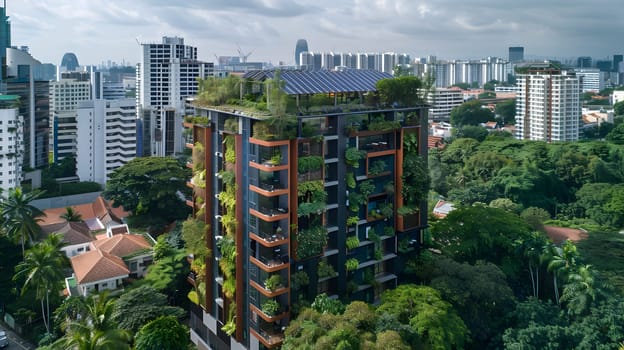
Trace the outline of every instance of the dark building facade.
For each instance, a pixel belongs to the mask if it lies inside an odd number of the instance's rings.
[[[303,52],[308,52],[308,45],[306,40],[304,39],[300,39],[296,41],[295,54],[295,66],[297,66],[297,67],[301,66],[300,54]]]
[[[395,288],[408,255],[415,251],[421,240],[422,229],[427,225],[425,198],[411,199],[403,196],[410,185],[408,173],[414,170],[405,166],[408,159],[418,158],[426,168],[427,142],[427,107],[423,105],[401,108],[385,107],[363,99],[364,92],[374,94],[375,81],[392,77],[386,73],[354,70],[343,72],[283,72],[284,90],[297,112],[277,118],[265,112],[241,111],[234,107],[197,107],[197,117],[188,120],[184,125],[189,131],[186,143],[193,153],[191,166],[194,175],[188,185],[193,188],[193,196],[186,201],[193,209],[194,218],[206,224],[206,246],[213,254],[200,262],[201,272],[192,274],[198,302],[191,310],[191,340],[201,349],[267,349],[279,347],[283,342],[285,328],[303,300],[311,301],[320,293],[346,300],[375,301],[384,290]],[[244,77],[260,82],[276,76],[270,72],[256,72]],[[324,104],[307,102],[313,96],[320,97],[329,93],[335,95]]]
[[[509,62],[512,63],[520,62],[524,60],[524,47],[509,47],[508,58]]]

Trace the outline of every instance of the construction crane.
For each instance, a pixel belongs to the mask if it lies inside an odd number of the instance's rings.
[[[242,63],[246,63],[248,58],[253,52],[253,50],[245,54],[242,50],[240,46],[238,45],[237,44],[237,49],[241,62]]]

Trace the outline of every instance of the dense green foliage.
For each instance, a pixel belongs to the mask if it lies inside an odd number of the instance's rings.
[[[112,316],[114,321],[118,323],[119,327],[135,334],[142,327],[147,323],[161,316],[173,316],[179,318],[185,317],[186,313],[182,308],[167,305],[167,296],[159,292],[149,285],[145,285],[126,292],[116,300],[114,310]]]
[[[453,109],[450,114],[450,122],[455,127],[461,127],[467,125],[480,125],[478,124],[494,120],[494,114],[488,108],[484,108],[480,100],[473,100],[464,103],[461,105],[454,108]]]
[[[135,337],[135,350],[150,350],[173,349],[184,349],[188,346],[190,337],[187,326],[182,325],[174,316],[161,316],[142,327]]]
[[[147,222],[163,222],[168,223],[174,220],[184,218],[189,214],[189,209],[179,195],[180,191],[188,196],[190,191],[185,184],[190,177],[190,170],[173,158],[153,157],[143,157],[134,159],[114,171],[110,176],[106,190],[102,193],[106,199],[114,201],[114,206],[122,206],[127,210],[132,212],[132,216],[143,216],[149,218]]]

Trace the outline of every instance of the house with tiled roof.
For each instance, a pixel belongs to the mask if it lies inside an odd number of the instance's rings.
[[[130,234],[127,225],[109,226],[106,233],[97,235],[95,240],[91,240],[88,244],[88,252],[71,257],[71,262],[74,273],[72,277],[65,279],[68,295],[85,295],[94,290],[99,291],[107,289],[116,289],[122,286],[123,278],[143,278],[147,272],[147,267],[153,262],[153,245],[156,241],[148,235]]]
[[[94,239],[90,232],[90,228],[83,222],[64,222],[53,224],[45,225],[41,227],[43,235],[47,236],[54,233],[60,233],[63,237],[63,242],[65,245],[61,249],[66,255],[69,258],[88,251],[90,244]]]
[[[440,199],[436,204],[433,210],[433,215],[440,219],[446,217],[449,213],[455,209],[453,203]]]
[[[130,271],[130,277],[135,278],[142,278],[147,272],[147,267],[153,262],[153,252],[152,245],[144,236],[140,235],[131,234],[127,233],[115,234],[108,237],[104,237],[95,241],[91,242],[91,249],[96,250],[101,250],[107,253],[114,255],[123,259]]]
[[[105,290],[113,290],[123,287],[122,280],[129,277],[130,271],[123,260],[119,257],[101,250],[93,250],[79,255],[73,256],[70,260],[74,273],[72,277],[66,279],[66,285],[70,295],[79,294],[77,295],[86,296],[92,292],[99,292]]]
[[[123,223],[123,219],[129,215],[129,212],[125,211],[123,207],[114,207],[111,202],[104,199],[103,197],[99,196],[93,202],[79,205],[71,206],[74,212],[80,215],[91,231],[103,230],[110,226],[115,226]],[[44,210],[45,215],[42,219],[41,226],[66,222],[61,216],[66,213],[66,207],[52,208]]]

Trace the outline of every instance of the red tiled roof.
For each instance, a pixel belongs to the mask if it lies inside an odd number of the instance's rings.
[[[73,245],[87,243],[92,241],[95,239],[90,235],[90,231],[87,225],[83,222],[65,222],[61,223],[46,225],[41,227],[42,231],[45,235],[49,235],[53,233],[61,233],[63,236],[63,242],[69,245]]]
[[[435,136],[428,136],[428,149],[437,148],[444,148],[443,137]]]
[[[118,257],[100,250],[94,250],[72,257],[71,260],[71,264],[78,283],[83,284],[114,278],[123,277],[127,276],[130,272],[122,259]]]
[[[96,218],[100,219],[104,225],[105,225],[112,221],[121,223],[121,219],[127,217],[130,213],[124,210],[123,207],[113,208],[112,202],[108,202],[99,195],[94,202],[79,205],[71,206],[74,211],[82,216],[82,220],[86,220]],[[65,222],[60,216],[67,212],[64,206],[59,208],[52,208],[44,210],[45,216],[39,225],[46,225]]]
[[[91,244],[94,249],[98,249],[116,256],[121,257],[128,256],[138,251],[151,248],[151,246],[144,237],[140,235],[124,234],[118,234],[120,235],[115,235],[109,238],[93,241]]]

